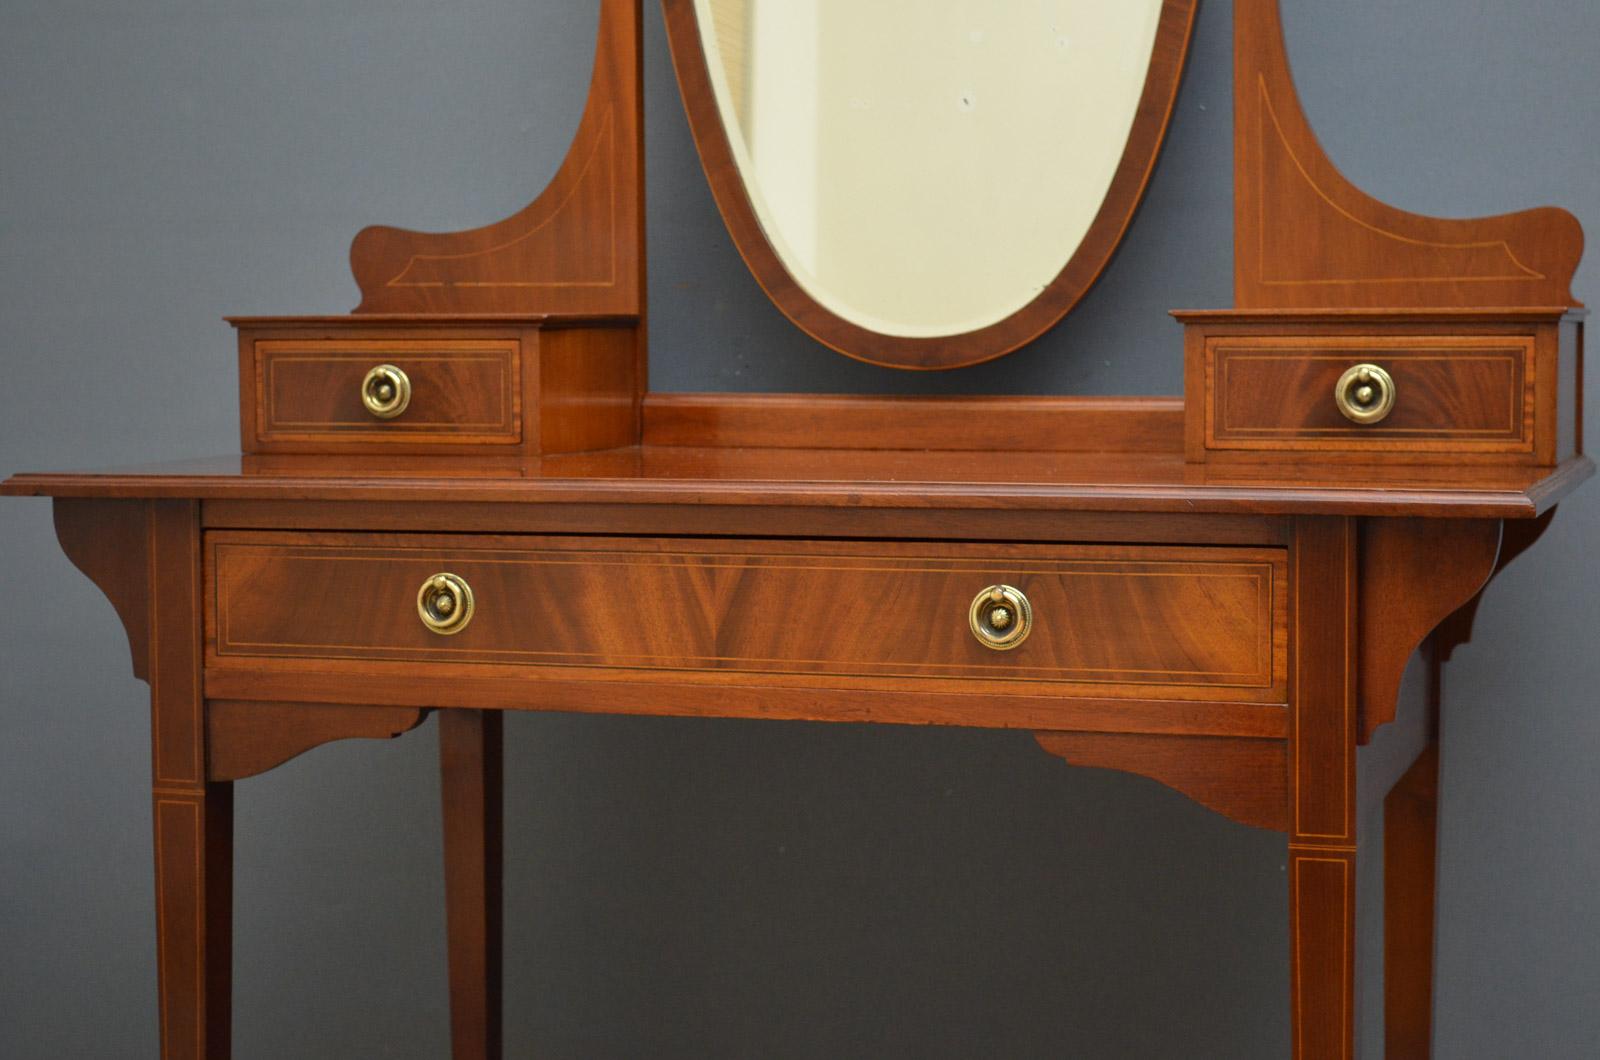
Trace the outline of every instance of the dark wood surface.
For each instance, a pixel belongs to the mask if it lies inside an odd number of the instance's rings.
[[[1532,454],[1530,391],[1525,384],[1534,351],[1531,339],[1511,338],[1472,343],[1444,337],[1411,342],[1389,339],[1376,342],[1327,340],[1219,340],[1208,351],[1208,370],[1216,374],[1215,403],[1208,409],[1210,446],[1237,441],[1256,448],[1316,448],[1329,441],[1342,448],[1369,447],[1372,443],[1405,440],[1408,449],[1441,452],[1479,451]],[[1355,424],[1340,414],[1333,399],[1336,382],[1350,366],[1376,360],[1390,373],[1400,394],[1393,412],[1381,422],[1367,426]]]
[[[1359,460],[1378,463],[1467,462],[1552,466],[1578,452],[1582,440],[1574,425],[1582,421],[1581,332],[1586,311],[1555,307],[1488,310],[1184,311],[1174,314],[1185,323],[1186,455],[1192,461]],[[1393,409],[1380,423],[1356,424],[1342,415],[1335,399],[1336,384],[1346,369],[1364,362],[1388,371],[1396,389]]]
[[[1582,237],[1569,214],[1548,209],[1471,222],[1423,218],[1377,203],[1348,184],[1324,157],[1295,99],[1274,0],[1236,3],[1237,311],[1187,315],[1192,339],[1226,329],[1318,351],[1329,335],[1439,345],[1473,334],[1519,350],[1503,377],[1460,358],[1401,378],[1413,405],[1388,430],[1475,431],[1507,451],[1424,463],[1411,452],[1341,453],[1343,434],[1308,452],[1195,464],[1232,429],[1196,428],[1205,409],[1306,434],[1326,433],[1326,369],[1297,364],[1232,391],[1191,372],[1187,399],[919,399],[646,394],[639,0],[604,0],[593,89],[569,157],[549,189],[515,217],[473,232],[433,235],[370,228],[351,249],[363,301],[357,316],[241,320],[243,448],[303,448],[137,468],[16,475],[0,494],[52,497],[62,549],[108,596],[127,630],[135,672],[149,681],[162,1055],[225,1058],[230,1048],[232,784],[331,739],[392,736],[439,712],[453,1053],[460,1059],[500,1054],[501,710],[631,713],[1026,728],[1063,760],[1148,775],[1241,822],[1287,834],[1293,1055],[1344,1060],[1354,1053],[1357,761],[1374,729],[1392,719],[1401,673],[1417,642],[1451,620],[1440,654],[1463,635],[1484,580],[1542,532],[1555,505],[1594,472],[1581,451],[1581,320],[1564,318]],[[419,369],[423,430],[473,419],[498,396],[494,435],[517,453],[431,456],[334,436],[352,422],[349,364],[327,362],[284,390],[258,379],[255,340],[480,340],[498,329],[512,381],[499,391],[468,371]],[[993,357],[1039,334],[1092,285],[1136,206],[1170,111],[1194,5],[1172,0],[1123,170],[1084,250],[1039,301],[982,335],[874,346],[872,360],[931,369]],[[1390,1054],[1426,1055],[1435,763],[1430,751],[1399,784],[1388,805]],[[701,154],[736,243],[781,308],[820,339],[860,356],[859,338],[805,305],[758,231],[713,112],[689,3],[666,0],[669,33]],[[1026,646],[1002,658],[975,646],[964,626],[970,595],[999,580],[1036,592],[1039,626]],[[462,573],[483,592],[474,625],[448,643],[419,624],[416,587],[439,569]],[[263,426],[307,422],[330,437],[267,438]]]
[[[1438,773],[1438,743],[1430,744],[1384,801],[1384,936],[1385,1038],[1387,1056],[1424,1058],[1431,1055],[1437,834]]]
[[[295,703],[270,703],[209,699],[206,706],[206,776],[212,781],[235,781],[264,773],[307,751],[331,741],[356,738],[379,739],[394,738],[418,726],[429,713],[420,708],[359,706]]]
[[[642,440],[645,446],[725,449],[764,448],[1018,452],[1170,453],[1181,445],[1185,414],[1182,399],[1163,397],[1063,397],[1029,396],[872,397],[859,395],[651,393],[644,398]]]
[[[1188,738],[1176,735],[1090,732],[1038,732],[1037,739],[1043,749],[1075,766],[1111,768],[1143,775],[1159,781],[1232,820],[1252,826],[1286,832],[1288,775],[1285,740],[1215,737]]]
[[[358,439],[366,445],[444,443],[519,444],[522,433],[521,343],[516,339],[262,340],[255,342],[255,383],[259,399],[254,412],[256,443],[342,443]],[[405,372],[412,386],[408,407],[392,420],[377,419],[362,405],[361,387],[368,370],[387,363]]]
[[[344,317],[233,318],[238,330],[242,451],[249,454],[480,456],[511,452],[533,456],[631,445],[639,440],[644,335],[636,318],[572,317],[351,315]],[[361,403],[361,385],[368,370],[384,363],[405,371],[412,385],[410,406],[392,419],[377,419]]]
[[[757,509],[799,508],[865,511],[948,510],[1269,515],[1306,514],[1531,519],[1547,510],[1594,473],[1588,457],[1572,457],[1555,468],[1328,464],[1210,466],[1188,464],[1181,453],[1042,453],[629,447],[555,457],[491,459],[229,456],[98,471],[18,474],[0,484],[0,495],[78,497],[412,503],[469,502],[527,505],[686,505]],[[739,533],[785,534],[784,525],[741,525]],[[856,515],[859,535],[873,531]]]
[[[1145,774],[1240,822],[1289,833],[1295,1055],[1347,1057],[1353,1041],[1355,764],[1364,734],[1381,721],[1366,699],[1397,684],[1412,642],[1473,594],[1495,566],[1499,521],[1290,516],[1065,513],[1059,527],[1085,544],[1048,546],[950,541],[510,537],[386,534],[376,528],[393,505],[289,500],[237,506],[269,529],[219,529],[195,500],[58,500],[62,543],[120,605],[136,647],[143,618],[133,599],[146,595],[154,720],[164,1053],[171,1056],[225,1056],[231,784],[329,739],[394,736],[440,707],[455,1055],[494,1057],[499,1047],[499,719],[503,709],[764,717],[1032,728],[1045,749],[1073,763]],[[1038,597],[1038,655],[993,656],[962,639],[967,579],[1018,581]],[[932,659],[980,669],[1079,665],[1098,651],[1100,668],[1148,667],[1140,653],[1191,672],[1153,697],[1149,684],[1118,697],[1116,676],[1094,682],[929,676],[919,668]],[[446,652],[415,616],[415,584],[439,567],[465,574],[482,592],[474,624]],[[1210,697],[1200,672],[1209,654],[1233,668],[1269,656],[1257,702]],[[1396,902],[1421,910],[1421,852],[1396,817]],[[1271,591],[1230,598],[1219,581],[1197,591],[1199,575],[1240,579],[1249,567],[1270,572]],[[1415,1040],[1419,1003],[1399,985],[1391,1033]],[[351,514],[363,532],[305,533],[272,521],[319,523]],[[1419,970],[1418,932],[1395,934],[1391,964]],[[643,671],[624,656],[640,647],[695,669]],[[529,637],[551,639],[559,657],[501,660]],[[477,515],[496,506],[435,499],[436,510]],[[787,654],[797,658],[771,672],[728,672]],[[1171,584],[1129,590],[1159,562]],[[858,674],[829,672],[830,657]],[[215,600],[237,607],[225,623]],[[633,593],[608,611],[618,587]],[[594,642],[601,656],[575,660]]]
[[[788,270],[764,232],[734,156],[715,96],[693,0],[662,0],[666,26],[681,95],[706,175],[732,239],[761,287],[791,321],[828,347],[867,363],[906,369],[946,369],[990,361],[1034,340],[1068,313],[1100,277],[1130,224],[1152,174],[1174,106],[1194,22],[1197,0],[1164,0],[1148,73],[1126,146],[1103,203],[1082,242],[1058,275],[1028,304],[995,324],[957,335],[924,338],[887,335],[863,327],[829,310],[804,290]]]
[[[1359,621],[1363,631],[1357,689],[1360,712],[1359,743],[1368,743],[1378,728],[1395,720],[1400,680],[1405,663],[1449,617],[1476,597],[1494,574],[1501,545],[1501,525],[1485,520],[1426,521],[1413,519],[1368,520],[1360,526],[1363,590],[1359,597]]]
[[[1297,1058],[1348,1058],[1354,1055],[1357,745],[1356,648],[1362,634],[1357,607],[1360,594],[1359,525],[1350,519],[1297,519],[1291,556],[1295,618],[1288,763],[1289,894],[1293,1055]]]
[[[214,666],[258,665],[264,659],[318,669],[332,662],[450,663],[700,673],[759,683],[774,675],[835,676],[844,680],[932,679],[940,689],[980,681],[991,695],[1040,690],[1036,683],[1091,696],[1283,703],[1286,671],[1287,605],[1283,551],[1234,547],[1036,546],[661,539],[253,533],[219,531],[207,535],[207,661]],[[1002,653],[982,646],[968,628],[968,607],[980,591],[993,584],[1015,585],[1032,601],[1033,630],[1019,647]],[[448,638],[428,631],[415,614],[418,587],[441,570],[458,575],[472,588],[477,604],[467,628]]]
[[[546,189],[526,207],[504,221],[460,233],[422,233],[387,227],[367,228],[356,237],[350,250],[351,269],[363,295],[358,314],[564,313],[640,315],[644,305],[642,94],[640,82],[642,0],[599,0],[600,26],[588,101],[564,163]]]
[[[1278,0],[1237,0],[1234,6],[1235,300],[1239,308],[1456,308],[1577,306],[1570,284],[1583,250],[1582,228],[1570,212],[1550,207],[1473,220],[1424,217],[1381,203],[1352,185],[1324,153],[1299,103],[1285,46]]]
[[[500,1060],[502,1052],[503,790],[503,723],[498,712],[449,710],[439,713],[439,737],[452,1054],[453,1060]]]
[[[1299,1057],[1349,1057],[1354,1035],[1355,758],[1391,700],[1411,648],[1496,569],[1500,519],[1525,519],[1531,542],[1551,505],[1591,472],[1581,457],[1558,469],[1375,465],[1197,468],[1177,453],[812,450],[754,446],[740,449],[641,447],[534,460],[263,456],[124,473],[17,477],[6,493],[61,493],[56,518],[64,548],[112,597],[155,678],[159,891],[165,904],[160,927],[166,1054],[225,1056],[228,828],[232,779],[329,739],[394,734],[437,707],[469,730],[446,772],[454,1038],[458,1056],[493,1056],[498,1034],[497,821],[491,783],[491,712],[507,709],[732,716],[1028,728],[1066,761],[1145,774],[1234,819],[1289,833],[1294,1039]],[[1065,560],[1103,562],[1114,576],[1155,555],[1180,564],[1266,562],[1275,570],[1271,679],[1256,698],[1208,699],[1194,682],[1117,695],[1115,682],[928,677],[904,665],[962,659],[960,577],[1023,580]],[[1038,641],[1055,667],[1087,651],[1164,651],[1199,661],[1242,636],[1242,606],[1208,592],[1186,598],[1183,577],[1153,597],[1067,584],[1050,568]],[[507,662],[493,654],[569,617],[558,605],[539,623],[502,624],[502,598],[590,600],[619,589],[583,569],[594,553],[625,553],[622,585],[661,577],[628,599],[638,613],[595,611],[603,659]],[[414,584],[437,567],[460,568],[486,589],[479,629],[492,641],[447,658],[414,623]],[[275,649],[205,652],[208,569]],[[1396,917],[1423,915],[1425,820],[1395,816]],[[1395,980],[1390,1034],[1417,1042],[1423,986]],[[809,664],[730,674],[712,657],[847,661],[854,674]],[[664,644],[689,669],[643,672],[617,653]],[[1424,975],[1423,932],[1397,931],[1390,964]],[[948,617],[949,640],[897,621],[931,611]],[[580,553],[557,580],[527,559],[554,552]],[[233,576],[202,545],[255,551]],[[329,559],[331,579],[284,566],[290,556]],[[587,650],[581,630],[554,629],[563,653]],[[888,588],[850,582],[871,556]],[[169,776],[178,755],[206,765],[195,780]],[[878,599],[902,610],[886,627],[870,622]],[[793,629],[747,617],[764,608],[796,620]],[[1061,605],[1084,616],[1083,627],[1052,626]],[[799,581],[768,580],[803,556]],[[849,405],[825,411],[849,430]],[[378,575],[343,568],[360,555]],[[480,574],[483,559],[514,561]],[[712,573],[731,556],[733,575]]]
[[[158,970],[162,1056],[168,1060],[209,1060],[228,1056],[231,1046],[232,881],[233,792],[231,783],[211,781],[206,775],[205,698],[200,657],[201,531],[195,502],[167,501],[146,506],[148,545],[143,556],[150,570],[148,671],[151,694],[152,782]],[[111,526],[103,526],[105,548],[124,546]]]

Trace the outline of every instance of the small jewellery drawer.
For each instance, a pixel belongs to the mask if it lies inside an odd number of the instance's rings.
[[[1238,547],[1040,546],[270,533],[216,531],[207,537],[208,657],[212,666],[337,668],[393,662],[762,675],[793,675],[848,682],[917,678],[939,683],[991,682],[996,692],[1044,688],[1052,694],[1284,702],[1287,592],[1282,549]]]
[[[256,340],[253,345],[255,408],[244,412],[255,417],[255,443],[266,448],[299,443],[358,442],[365,445],[518,444],[522,437],[520,343],[514,339],[367,339],[293,340]]]
[[[1505,335],[1392,337],[1328,336],[1315,339],[1246,336],[1212,338],[1205,349],[1205,367],[1212,384],[1205,414],[1208,448],[1319,450],[1434,450],[1442,452],[1532,453],[1534,341],[1531,336]]]

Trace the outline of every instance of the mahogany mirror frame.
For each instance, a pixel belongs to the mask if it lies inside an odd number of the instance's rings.
[[[914,337],[888,335],[856,324],[821,304],[797,282],[762,227],[734,155],[712,85],[711,73],[693,0],[661,0],[671,53],[690,128],[718,208],[742,258],[766,294],[797,327],[833,350],[869,364],[910,370],[940,370],[974,365],[1003,356],[1036,339],[1070,312],[1102,275],[1130,225],[1152,175],[1170,120],[1186,61],[1199,0],[1163,0],[1149,70],[1126,145],[1100,209],[1079,246],[1051,283],[1022,308],[984,328],[946,336]]]

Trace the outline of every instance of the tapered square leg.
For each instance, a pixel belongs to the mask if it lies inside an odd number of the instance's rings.
[[[1386,1056],[1422,1060],[1431,1055],[1435,907],[1436,835],[1438,744],[1431,744],[1384,799],[1384,963]]]
[[[1355,525],[1345,518],[1297,519],[1291,561],[1296,617],[1288,786],[1292,1047],[1296,1060],[1350,1060],[1354,1049],[1356,802],[1356,745],[1358,725],[1352,657],[1355,640]]]
[[[1291,929],[1291,994],[1294,1056],[1303,1060],[1341,1060],[1352,1056],[1354,972],[1355,852],[1295,848],[1290,854],[1289,873]]]
[[[156,887],[158,971],[162,1057],[166,1060],[227,1060],[231,1044],[232,784],[212,783],[195,790],[159,788],[154,791],[153,815]]]
[[[227,1060],[231,1045],[232,784],[207,781],[201,666],[201,610],[200,531],[197,506],[187,502],[159,502],[148,507],[150,551],[149,678],[151,689],[154,866],[156,879],[158,974],[162,1057],[166,1060]]]
[[[498,711],[442,710],[439,715],[452,1050],[454,1060],[500,1060],[502,1046],[502,719]]]

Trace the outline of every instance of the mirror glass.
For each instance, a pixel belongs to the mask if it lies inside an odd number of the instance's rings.
[[[1124,153],[1149,71],[1163,0],[693,0],[713,90],[750,203],[768,240],[798,284],[817,302],[846,320],[881,334],[915,338],[956,335],[986,327],[1026,307],[1057,277],[1079,246],[1099,212]]]

